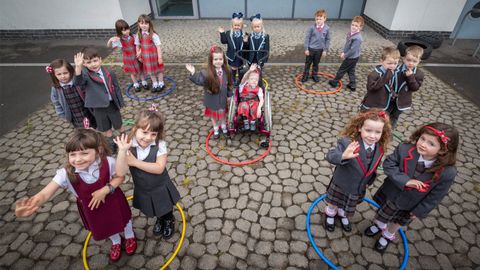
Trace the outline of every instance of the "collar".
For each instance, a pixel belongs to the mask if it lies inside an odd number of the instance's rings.
[[[362,140],[364,147],[365,151],[366,150],[369,148],[373,149],[371,150],[374,151],[375,149],[375,144],[369,145],[365,142]]]
[[[87,173],[91,175],[93,175],[93,173],[99,169],[100,165],[100,158],[98,158],[85,170],[79,170],[75,168],[75,173]]]
[[[143,31],[142,30],[142,35],[149,35],[149,32]]]
[[[134,139],[133,137],[132,142],[132,147],[138,147],[142,149],[146,149],[151,147],[152,146],[156,145],[155,141],[154,141],[151,143],[145,148],[141,147],[138,143],[135,137]]]
[[[104,75],[102,70],[101,67],[100,67],[98,71],[94,72],[96,73],[103,77]]]
[[[73,80],[72,80],[67,83],[66,84],[59,82],[61,87],[65,87],[66,86],[71,87],[73,84]]]
[[[423,159],[425,158],[421,155],[420,154],[418,161],[419,162],[424,162],[425,164],[425,168],[429,168],[433,166],[434,161],[435,163],[435,159],[433,160],[429,160]]]
[[[315,27],[318,28],[323,28],[325,26],[325,22],[324,24],[320,25],[315,24]]]

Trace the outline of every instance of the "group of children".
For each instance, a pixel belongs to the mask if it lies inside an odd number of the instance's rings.
[[[76,129],[65,145],[66,161],[64,168],[58,170],[52,181],[33,197],[16,201],[16,215],[20,217],[32,215],[61,188],[69,190],[77,199],[77,206],[85,228],[91,231],[95,240],[111,239],[110,259],[117,260],[121,257],[122,242],[127,254],[133,254],[137,246],[132,226],[131,211],[120,187],[129,168],[134,184],[133,206],[149,217],[157,217],[152,233],[168,239],[174,234],[175,220],[171,210],[181,197],[166,170],[167,152],[165,137],[165,117],[155,104],[137,113],[134,126],[128,135],[123,134],[113,139],[112,127],[123,132],[120,109],[124,104],[118,80],[111,70],[102,66],[102,58],[95,49],[87,48],[74,56],[75,68],[63,59],[55,60],[46,68],[52,79],[51,99],[59,116],[72,124]],[[358,114],[351,119],[341,133],[336,147],[328,152],[326,159],[336,167],[327,190],[324,225],[327,231],[335,231],[335,217],[340,219],[342,229],[352,231],[350,220],[369,187],[376,179],[376,171],[389,144],[400,113],[411,106],[412,92],[418,90],[423,80],[423,74],[417,67],[423,51],[418,47],[409,47],[402,64],[398,65],[400,54],[395,48],[385,48],[381,57],[381,65],[368,75],[367,92]],[[364,231],[367,236],[381,235],[374,247],[383,252],[393,239],[398,228],[409,223],[415,218],[423,218],[436,207],[447,193],[456,175],[455,162],[459,139],[455,127],[440,123],[431,123],[418,128],[405,143],[399,144],[383,163],[386,178],[373,199],[380,205],[372,225]],[[186,65],[191,81],[204,87],[204,115],[211,118],[215,138],[228,133],[225,118],[228,100],[233,95],[232,85],[239,84],[239,96],[238,114],[244,118],[244,129],[254,131],[264,103],[264,91],[260,85],[263,67],[268,58],[269,36],[265,33],[260,13],[251,17],[252,34],[243,33],[243,13],[233,13],[231,29],[227,32],[220,26],[220,42],[227,45],[226,55],[220,46],[212,46],[209,51],[207,69],[197,72],[192,64]],[[138,19],[139,31],[134,36],[125,20],[118,20],[115,24],[117,35],[109,40],[107,46],[122,49],[123,71],[131,76],[134,89],[147,88],[146,74],[150,76],[154,93],[163,89],[163,63],[160,39],[153,29],[153,23],[147,15],[141,15]],[[309,27],[305,40],[306,62],[302,82],[307,80],[313,63],[312,79],[317,82],[318,63],[330,46],[330,34],[324,9],[315,12],[315,25]],[[350,81],[347,86],[352,92],[356,89],[355,66],[360,56],[362,17],[354,16],[341,57],[343,61],[334,79],[328,82],[335,87],[344,74],[348,72]],[[118,151],[116,159],[110,156],[113,145]],[[241,73],[244,58],[249,68]],[[123,231],[125,240],[119,235]]]

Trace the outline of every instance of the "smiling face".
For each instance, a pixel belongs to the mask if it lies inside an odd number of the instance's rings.
[[[373,145],[379,141],[381,137],[383,132],[384,122],[380,121],[373,121],[375,120],[366,119],[363,124],[361,128],[359,129],[360,135],[363,141],[369,145]]]
[[[129,36],[130,34],[130,29],[129,28],[127,29],[123,29],[122,31],[122,35],[125,36]]]
[[[93,164],[97,157],[97,153],[95,149],[91,148],[83,150],[68,152],[68,161],[70,165],[71,165],[78,170],[82,170],[83,171],[87,170],[89,166]]]
[[[60,83],[65,84],[69,83],[71,79],[71,75],[69,71],[68,71],[66,67],[62,66],[62,67],[54,69],[54,74]]]
[[[150,27],[150,24],[148,22],[144,21],[140,21],[139,20],[138,25],[142,31],[143,32],[148,32]]]
[[[154,143],[158,135],[158,132],[150,131],[148,129],[148,125],[146,129],[138,128],[135,133],[135,138],[137,142],[142,148],[147,148],[145,147],[149,146],[153,141]]]
[[[424,159],[429,160],[434,160],[440,152],[441,146],[437,136],[431,135],[424,133],[419,137],[419,138],[416,143],[416,145],[418,153],[422,155]]]
[[[213,66],[217,69],[221,69],[224,61],[223,57],[223,53],[213,53],[212,58],[212,62]]]
[[[325,23],[326,19],[326,17],[324,16],[317,16],[316,15],[315,20],[316,25],[323,25]]]
[[[259,77],[258,73],[254,72],[253,72],[249,75],[248,82],[248,86],[253,89],[253,88],[257,87],[259,81]]]
[[[354,33],[358,32],[360,31],[362,27],[360,23],[358,22],[352,21],[351,26],[351,32]]]
[[[234,18],[236,19],[232,19],[232,27],[233,31],[241,31],[243,27],[243,19],[242,19]]]
[[[84,59],[84,66],[88,69],[93,72],[97,72],[100,68],[102,63],[102,58],[100,57],[94,57],[90,59]]]

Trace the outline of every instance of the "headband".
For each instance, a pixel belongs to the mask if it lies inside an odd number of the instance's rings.
[[[148,111],[153,112],[158,112],[159,106],[158,104],[152,103],[147,109]]]
[[[237,12],[239,13],[234,12],[232,15],[232,19],[236,19],[235,18],[239,19],[243,18],[243,13],[241,12]]]
[[[255,15],[250,17],[250,21],[253,21],[255,19],[261,19],[261,15],[258,13]]]
[[[424,128],[432,130],[436,136],[439,136],[441,141],[443,142],[446,147],[448,143],[451,139],[447,136],[445,134],[444,130],[441,131],[436,129],[432,127],[427,125],[428,126],[424,126]]]
[[[46,72],[50,74],[53,73],[53,68],[49,65],[45,67]]]

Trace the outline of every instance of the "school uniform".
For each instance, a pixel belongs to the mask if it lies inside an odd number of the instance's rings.
[[[431,210],[437,207],[440,202],[447,194],[451,185],[453,184],[457,171],[454,166],[445,166],[434,178],[434,173],[428,171],[417,164],[419,160],[424,162],[418,152],[415,145],[403,143],[397,146],[393,153],[387,157],[383,164],[384,171],[387,177],[382,185],[376,193],[373,198],[381,207],[377,212],[376,219],[385,223],[392,222],[402,225],[406,225],[411,222],[411,213],[419,218],[425,218]],[[407,182],[412,179],[416,179],[428,185],[424,190],[419,190],[411,188],[405,186]],[[425,163],[427,168],[433,165]]]
[[[119,37],[121,39],[112,43],[112,48],[121,48],[122,52],[122,60],[123,64],[122,68],[123,72],[127,73],[136,74],[141,73],[141,67],[139,62],[136,56],[136,48],[134,35],[130,34],[131,35]]]
[[[222,69],[222,73],[221,75],[219,92],[216,94],[212,94],[210,90],[206,88],[207,70],[202,70],[192,75],[188,78],[195,84],[199,85],[204,86],[204,96],[203,103],[206,108],[205,109],[204,115],[208,117],[213,117],[217,119],[222,119],[225,115],[225,111],[227,107],[227,97],[233,96],[233,92],[232,89],[229,89],[227,83],[228,78],[224,69]]]
[[[331,163],[336,165],[331,181],[327,189],[327,193],[326,202],[344,209],[347,217],[351,217],[355,212],[356,205],[361,202],[365,194],[367,186],[371,185],[376,178],[376,170],[384,154],[382,147],[378,143],[369,146],[359,138],[357,140],[360,145],[358,150],[359,156],[351,159],[342,160],[342,154],[351,142],[351,139],[345,137],[338,140],[336,147],[328,152],[326,159]]]
[[[264,33],[256,33],[252,32],[249,36],[247,43],[245,45],[245,49],[250,50],[246,55],[247,62],[249,66],[255,62],[261,69],[268,60],[270,48],[269,41],[269,35]],[[262,52],[259,50],[264,50],[268,52]],[[258,61],[263,60],[260,62]]]
[[[348,87],[355,89],[356,85],[355,68],[360,56],[361,44],[363,40],[360,32],[354,33],[349,32],[347,35],[345,44],[343,50],[344,55],[344,59],[336,74],[335,78],[332,80],[335,85],[341,80],[345,73],[348,73],[349,78],[349,82]]]
[[[77,199],[77,205],[79,213],[85,228],[92,232],[93,239],[97,241],[105,239],[113,235],[124,231],[124,228],[131,219],[131,211],[124,194],[118,186],[112,194],[108,194],[105,198],[105,202],[100,204],[98,208],[91,210],[88,206],[92,198],[92,193],[106,186],[110,181],[115,171],[115,160],[111,157],[96,160],[86,171],[75,170],[76,178],[76,182],[71,182],[68,178],[65,168],[58,170],[52,181],[74,194]]]
[[[141,52],[140,60],[142,63],[143,71],[149,74],[156,74],[164,72],[164,64],[158,64],[158,55],[157,46],[160,46],[161,44],[159,36],[154,32],[151,38],[148,32],[141,32],[140,38],[135,34],[135,45],[140,46]]]
[[[80,87],[73,84],[73,81],[66,84],[60,83],[60,87],[52,87],[50,97],[53,104],[56,112],[59,117],[71,123],[76,128],[83,128],[85,119],[87,119],[89,123],[89,127],[96,128],[96,123],[93,115],[90,110],[86,108],[84,103],[85,93]]]
[[[309,55],[306,57],[304,70],[304,74],[308,75],[310,72],[310,67],[313,62],[312,72],[315,77],[318,70],[318,65],[320,61],[323,51],[327,51],[330,47],[330,35],[329,26],[325,24],[321,27],[319,27],[315,24],[310,26],[307,30],[305,37],[304,44],[304,50],[309,51]]]
[[[124,106],[124,102],[117,78],[114,72],[106,68],[102,67],[97,72],[93,72],[87,69],[83,69],[82,74],[75,77],[75,83],[85,91],[85,107],[91,109],[96,121],[97,129],[102,132],[109,130],[112,126],[116,129],[120,129],[122,125],[122,121],[120,112],[120,108]]]
[[[246,117],[248,121],[252,121],[257,119],[257,112],[260,98],[263,98],[263,90],[258,85],[255,89],[250,89],[244,84],[240,86],[238,107],[237,111],[238,115],[242,115]]]
[[[148,217],[160,217],[171,212],[173,208],[180,198],[180,195],[168,174],[166,167],[161,174],[155,174],[146,172],[136,167],[130,166],[130,170],[134,184],[134,192],[133,207],[137,208]],[[152,143],[144,149],[138,145],[137,141],[133,139],[130,151],[136,158],[145,162],[154,163],[156,162],[158,157],[167,154],[166,141],[159,141],[158,147],[154,142]]]
[[[242,59],[236,56],[236,53],[241,50],[243,50],[244,45],[243,38],[243,32],[241,31],[235,31],[233,32],[229,30],[229,31],[224,32],[220,33],[220,40],[222,44],[227,44],[227,48],[226,55],[228,62],[229,65],[233,67],[240,67],[243,63]],[[243,56],[242,54],[239,55]]]

